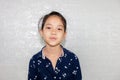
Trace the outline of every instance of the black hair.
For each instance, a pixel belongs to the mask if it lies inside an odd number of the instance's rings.
[[[66,32],[66,28],[67,24],[66,20],[61,13],[54,11],[50,12],[52,13],[47,14],[39,20],[38,25],[38,29],[41,25],[41,30],[43,30],[46,20],[51,16],[55,16],[53,15],[60,17],[61,20],[63,24],[64,28],[64,32]],[[40,23],[41,23],[41,24],[40,25]]]

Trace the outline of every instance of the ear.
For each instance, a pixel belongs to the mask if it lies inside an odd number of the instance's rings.
[[[64,40],[66,38],[67,32],[64,32]]]
[[[42,38],[43,36],[43,31],[41,30],[39,30],[39,32],[41,36]]]

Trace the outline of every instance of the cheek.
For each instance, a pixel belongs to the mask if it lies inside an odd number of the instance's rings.
[[[42,29],[40,32],[41,37],[44,38],[45,37],[45,33]]]
[[[50,35],[50,33],[48,32],[44,32],[43,35],[44,38],[48,38]]]
[[[63,40],[65,38],[65,34],[60,34],[60,36]]]

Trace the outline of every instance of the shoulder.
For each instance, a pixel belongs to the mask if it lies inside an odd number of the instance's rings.
[[[74,60],[78,60],[78,58],[76,54],[69,50],[65,48],[63,48],[65,58],[67,56],[69,59]]]
[[[39,59],[40,58],[42,58],[42,51],[37,52],[39,53],[34,54],[31,58],[31,60],[34,60],[35,61]]]

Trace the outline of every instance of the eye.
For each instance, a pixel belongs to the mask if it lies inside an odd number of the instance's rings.
[[[62,28],[58,28],[58,30],[62,31],[63,29]]]
[[[46,29],[51,29],[51,27],[47,26]]]

